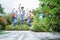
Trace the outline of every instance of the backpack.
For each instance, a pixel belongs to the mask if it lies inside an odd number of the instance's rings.
[[[15,14],[13,12],[11,15],[12,20],[14,18]]]

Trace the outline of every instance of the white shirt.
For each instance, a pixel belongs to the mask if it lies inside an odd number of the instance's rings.
[[[25,14],[25,10],[20,10],[20,14]]]
[[[14,12],[15,16],[13,16],[17,18],[18,15],[17,14],[16,10],[13,10],[13,14]]]
[[[31,13],[29,12],[25,15],[28,17],[32,16],[31,15]]]

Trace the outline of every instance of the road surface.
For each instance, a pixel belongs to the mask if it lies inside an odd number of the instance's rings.
[[[45,32],[38,32],[26,31],[4,31],[6,32],[10,32],[7,34],[0,35],[0,40],[60,40],[60,34],[59,33],[55,33]]]

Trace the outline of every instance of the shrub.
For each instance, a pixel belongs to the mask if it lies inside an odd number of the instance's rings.
[[[11,25],[12,21],[11,14],[6,15],[8,16],[4,16],[4,17],[7,21],[7,25]]]
[[[20,30],[22,28],[18,25],[15,25],[17,26],[13,29],[17,30]]]
[[[28,30],[30,28],[25,24],[23,24],[21,30]]]
[[[7,24],[6,18],[5,20],[3,17],[0,17],[0,25],[1,29],[5,29],[5,28]]]
[[[35,31],[46,31],[44,32],[50,31],[49,28],[50,19],[47,17],[42,18],[44,19],[39,19],[39,14],[37,13],[35,17],[33,22],[33,26],[32,30]]]
[[[7,25],[5,29],[8,30],[13,30],[13,26],[11,25]]]

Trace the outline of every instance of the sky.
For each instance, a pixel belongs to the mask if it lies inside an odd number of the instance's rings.
[[[14,7],[17,11],[18,9],[19,4],[22,4],[20,5],[25,7],[26,10],[28,7],[28,10],[36,9],[37,8],[39,4],[39,0],[0,0],[0,4],[2,4],[2,8],[3,7],[5,12],[11,12],[11,11]]]

